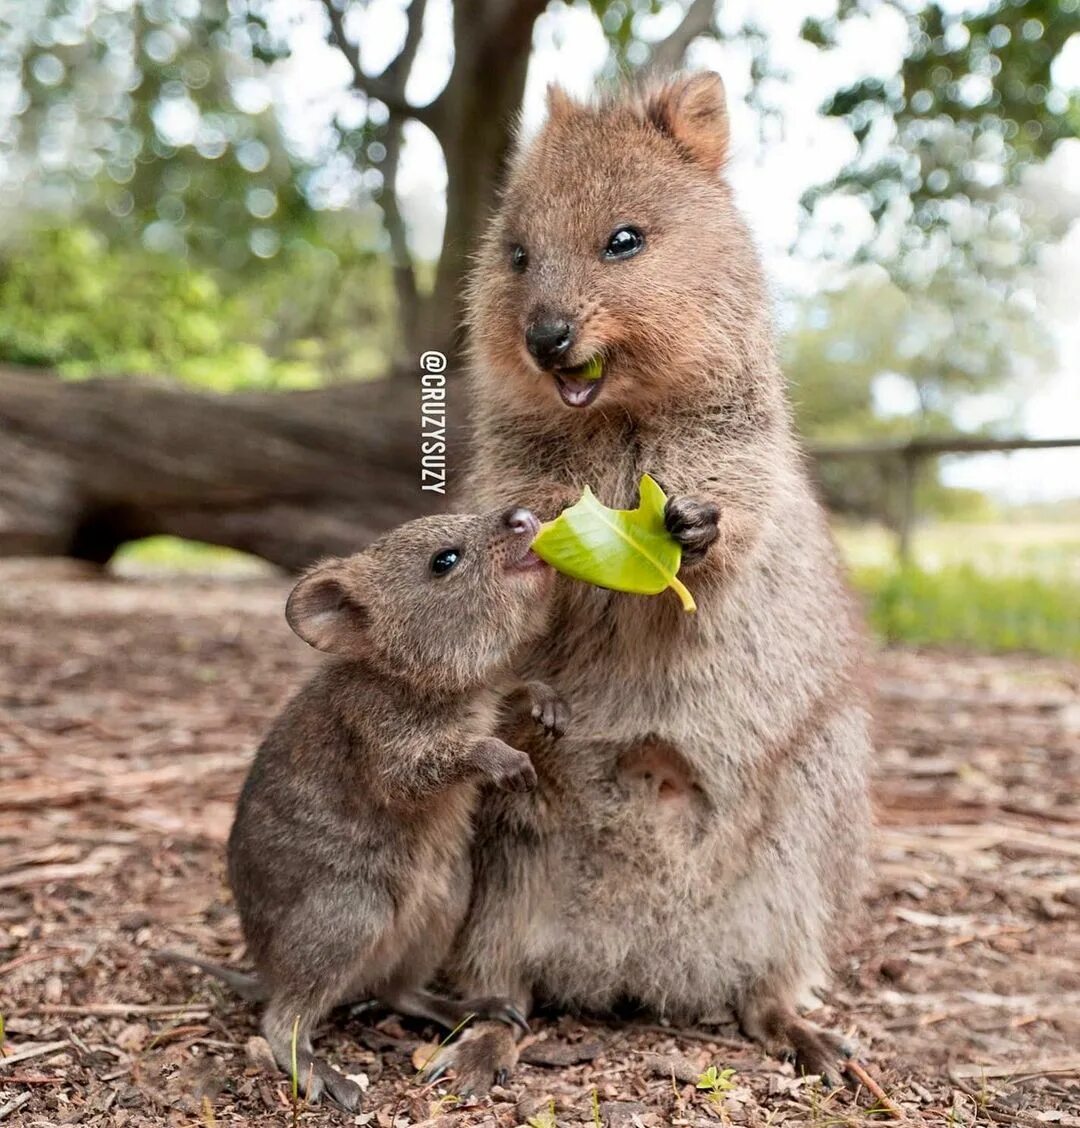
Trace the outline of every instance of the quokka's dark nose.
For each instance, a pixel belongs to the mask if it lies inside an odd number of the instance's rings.
[[[535,322],[528,327],[525,333],[526,344],[530,353],[542,367],[551,367],[570,349],[574,339],[574,328],[566,319],[554,319]]]
[[[512,533],[522,535],[529,535],[530,542],[539,530],[541,523],[534,513],[523,507],[514,507],[503,514],[502,520],[505,527]]]

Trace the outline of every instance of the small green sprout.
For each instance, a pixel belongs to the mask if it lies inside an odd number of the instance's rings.
[[[292,1100],[294,1107],[298,1102],[299,1089],[298,1058],[297,1050],[300,1015],[298,1014],[294,1021],[291,1040],[291,1072]]]
[[[723,1098],[723,1094],[731,1090],[734,1086],[732,1079],[735,1075],[735,1069],[729,1068],[718,1070],[716,1066],[711,1066],[700,1075],[696,1084],[697,1089],[706,1093],[708,1100],[713,1103],[720,1103]]]
[[[558,1128],[556,1118],[554,1101],[552,1098],[547,1109],[527,1119],[528,1128]]]

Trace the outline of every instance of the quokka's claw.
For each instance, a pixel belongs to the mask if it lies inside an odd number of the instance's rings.
[[[447,1072],[449,1067],[449,1061],[445,1058],[426,1066],[422,1072],[422,1078],[425,1083],[432,1084],[437,1082],[443,1078]]]

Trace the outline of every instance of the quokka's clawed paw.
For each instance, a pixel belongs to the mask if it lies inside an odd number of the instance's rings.
[[[529,688],[532,699],[531,716],[543,729],[547,735],[557,738],[564,734],[570,717],[569,707],[554,690],[542,683],[531,683]]]
[[[462,1005],[465,1009],[479,1019],[502,1022],[518,1029],[524,1034],[529,1033],[529,1026],[525,1016],[507,996],[486,996],[465,1000]]]
[[[361,1106],[362,1092],[360,1086],[326,1063],[319,1061],[310,1062],[306,1071],[302,1068],[298,1070],[300,1087],[304,1094],[306,1102],[313,1105],[319,1104],[324,1094],[345,1111],[350,1112],[359,1110]]]
[[[460,1039],[445,1046],[423,1072],[422,1079],[425,1083],[434,1083],[453,1073],[449,1087],[462,1098],[485,1095],[493,1084],[505,1084],[517,1062],[517,1052],[512,1031],[505,1025],[483,1024],[467,1030]]]
[[[537,786],[537,774],[531,759],[526,752],[515,750],[516,756],[506,756],[491,772],[490,777],[495,786],[504,791],[524,793],[531,791]]]
[[[788,1027],[786,1035],[794,1054],[795,1069],[799,1073],[807,1075],[819,1075],[827,1088],[839,1088],[844,1086],[844,1063],[855,1056],[856,1049],[843,1037],[804,1020],[797,1020]]]
[[[718,535],[719,509],[714,503],[687,496],[672,497],[666,502],[664,514],[665,527],[683,549],[683,563],[694,564],[702,560]]]

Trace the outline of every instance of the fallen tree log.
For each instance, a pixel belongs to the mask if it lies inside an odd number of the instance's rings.
[[[420,489],[420,378],[397,372],[385,380],[290,393],[206,395],[165,383],[115,378],[68,383],[41,371],[1,368],[0,373],[0,555],[63,555],[104,563],[125,542],[156,534],[170,534],[247,551],[293,571],[325,554],[353,552],[388,527],[443,506],[441,495]],[[448,444],[449,474],[463,463],[464,443],[459,430]]]

